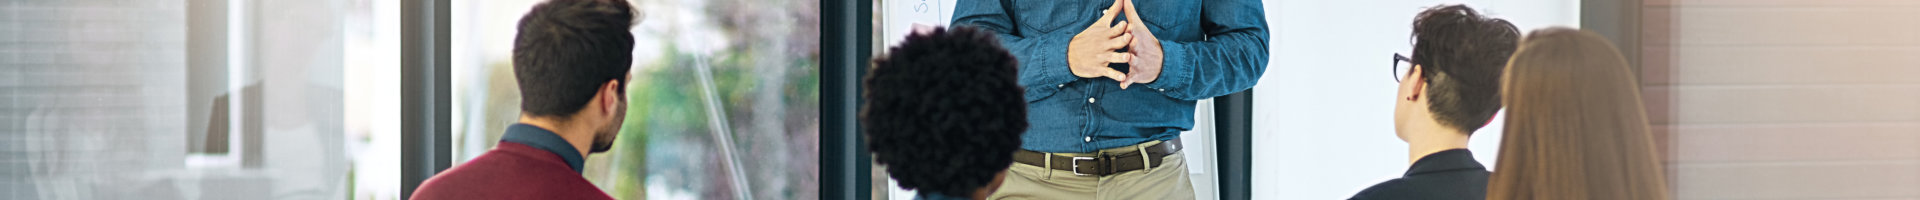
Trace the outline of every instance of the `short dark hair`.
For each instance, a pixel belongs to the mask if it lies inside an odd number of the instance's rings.
[[[624,95],[627,75],[631,68],[634,39],[629,29],[635,22],[634,10],[625,0],[550,0],[534,6],[519,22],[512,52],[513,65],[522,100],[521,109],[526,115],[565,118],[581,110],[596,94],[600,85],[610,80],[618,80],[619,94]]]
[[[1024,90],[1018,83],[1018,66],[1014,56],[1004,49],[991,32],[969,27],[956,27],[944,30],[936,28],[927,33],[909,35],[901,44],[890,49],[887,55],[877,56],[863,81],[865,103],[860,114],[860,126],[876,162],[887,166],[887,171],[903,188],[934,192],[954,196],[970,196],[973,191],[990,183],[997,174],[1011,166],[1013,152],[1019,149],[1022,133],[1028,128]]]
[[[1458,129],[1470,135],[1476,130],[1486,125],[1501,107],[1499,96],[1500,85],[1499,81],[1507,61],[1517,47],[1519,34],[1517,28],[1506,20],[1482,16],[1471,8],[1458,4],[1433,7],[1418,14],[1413,23],[1412,37],[1415,41],[1412,62],[1423,67],[1422,74],[1428,87],[1429,108],[1439,123]]]

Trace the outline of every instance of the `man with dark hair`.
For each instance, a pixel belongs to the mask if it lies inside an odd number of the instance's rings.
[[[627,102],[624,93],[630,70],[634,40],[629,30],[635,22],[635,12],[625,0],[551,0],[534,6],[520,21],[512,55],[514,71],[522,95],[521,116],[518,123],[508,127],[499,144],[493,149],[465,163],[434,176],[419,186],[411,199],[613,199],[580,176],[586,154],[606,151],[612,146],[624,117]]]
[[[1500,107],[1499,80],[1506,62],[1517,47],[1519,33],[1512,24],[1504,20],[1480,15],[1471,8],[1460,5],[1443,5],[1425,10],[1416,16],[1413,24],[1414,52],[1411,58],[1395,54],[1395,75],[1400,84],[1395,111],[1395,132],[1398,137],[1409,144],[1409,160],[1411,165],[1402,177],[1377,184],[1358,193],[1350,199],[1485,199],[1489,173],[1466,148],[1470,134],[1488,123]]]
[[[863,83],[865,99],[859,124],[876,162],[886,166],[887,172],[902,188],[919,190],[918,199],[985,199],[999,187],[1021,143],[1021,134],[1027,127],[1023,88],[1019,86],[1017,62],[990,32],[969,27],[956,27],[949,30],[936,29],[910,35],[903,42],[875,60]]]
[[[1123,0],[1055,1],[958,0],[952,18],[952,24],[977,26],[995,32],[1020,63],[1020,84],[1024,86],[1032,129],[1023,135],[1022,151],[1017,152],[1005,189],[993,198],[1070,199],[1195,199],[1195,195],[1181,151],[1180,133],[1194,129],[1196,101],[1243,91],[1255,85],[1267,66],[1269,37],[1263,8],[1259,0]]]

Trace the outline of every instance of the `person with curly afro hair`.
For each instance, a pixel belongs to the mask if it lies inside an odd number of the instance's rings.
[[[902,43],[876,58],[863,81],[863,99],[859,126],[876,162],[886,167],[886,172],[903,188],[918,191],[917,199],[985,199],[999,187],[1021,144],[1021,135],[1028,127],[1024,89],[1019,85],[1016,59],[997,40],[993,33],[970,27],[955,27],[950,29],[933,28],[909,35]]]

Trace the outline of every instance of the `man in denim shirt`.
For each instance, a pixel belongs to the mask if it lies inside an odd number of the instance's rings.
[[[1022,151],[1016,152],[1004,187],[991,199],[1190,199],[1195,198],[1180,151],[1179,132],[1192,129],[1195,101],[1242,91],[1254,85],[1264,71],[1268,53],[1268,31],[1260,1],[1253,0],[959,0],[955,8],[953,26],[970,25],[997,32],[1003,43],[1019,60],[1020,84],[1025,87],[1031,128],[1023,134]]]

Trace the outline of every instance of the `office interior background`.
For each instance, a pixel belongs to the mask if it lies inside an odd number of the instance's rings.
[[[514,119],[516,98],[506,64],[514,20],[537,0],[0,0],[0,199],[399,199],[420,177],[408,174],[453,166],[491,147],[504,124]],[[1645,100],[1676,199],[1920,199],[1920,66],[1920,0],[1586,0],[1350,1],[1264,0],[1272,49],[1267,72],[1250,93],[1203,102],[1197,129],[1187,134],[1191,172],[1203,199],[1338,199],[1404,171],[1404,146],[1391,135],[1391,82],[1385,55],[1410,51],[1407,30],[1413,14],[1426,6],[1461,2],[1514,22],[1524,30],[1555,25],[1595,30],[1612,39],[1639,71]],[[949,4],[957,0],[629,0],[646,14],[633,31],[638,40],[628,122],[615,151],[590,157],[586,178],[621,199],[905,199],[860,150],[852,121],[863,62],[894,41],[897,22],[943,22],[951,16],[897,12],[898,5]],[[1498,129],[1479,132],[1471,145],[1483,163],[1493,165]],[[416,90],[444,96],[421,99]],[[418,68],[440,73],[408,74]]]
[[[403,195],[403,156],[422,144],[404,144],[405,124],[435,123],[403,118],[406,89],[403,76],[405,49],[407,13],[438,12],[448,42],[436,47],[448,61],[437,66],[447,75],[436,77],[449,98],[432,103],[447,107],[444,133],[432,133],[450,142],[425,151],[449,152],[443,160],[456,165],[492,147],[505,126],[517,119],[518,97],[508,62],[515,24],[535,0],[440,0],[438,7],[406,7],[403,0],[9,0],[0,2],[0,172],[0,199],[400,199]],[[726,1],[635,0],[645,17],[632,31],[638,40],[629,100],[634,104],[616,149],[591,157],[585,177],[621,199],[797,199],[817,197],[818,47],[817,1],[732,0]]]

